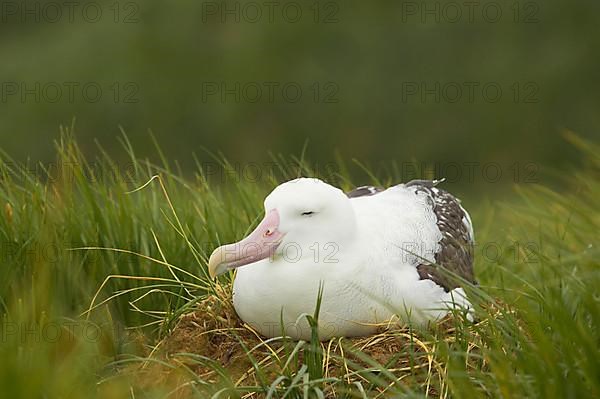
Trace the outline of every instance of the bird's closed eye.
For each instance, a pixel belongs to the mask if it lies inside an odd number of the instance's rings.
[[[310,216],[316,213],[313,211],[304,211],[306,212],[302,212],[301,215],[304,216]]]

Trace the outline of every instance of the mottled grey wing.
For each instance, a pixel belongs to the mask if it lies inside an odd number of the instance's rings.
[[[379,187],[371,186],[361,186],[345,194],[350,198],[354,198],[366,196],[370,196],[378,193],[384,191],[384,189]]]
[[[440,270],[439,265],[451,272],[472,283],[476,283],[473,266],[474,239],[472,235],[472,228],[470,218],[460,204],[460,200],[446,191],[436,187],[438,181],[414,180],[403,185],[408,188],[414,188],[416,192],[423,193],[428,196],[430,204],[437,219],[437,225],[442,234],[442,238],[440,242],[440,249],[435,255],[436,265],[428,264],[422,264],[417,267],[418,272],[421,279],[430,279],[444,288],[446,293],[459,286],[459,282]]]

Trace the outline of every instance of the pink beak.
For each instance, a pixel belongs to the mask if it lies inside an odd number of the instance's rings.
[[[221,246],[214,250],[209,260],[208,267],[209,275],[213,278],[229,270],[264,259],[272,255],[284,236],[278,229],[279,225],[279,215],[276,209],[269,210],[263,219],[253,232],[239,242]]]

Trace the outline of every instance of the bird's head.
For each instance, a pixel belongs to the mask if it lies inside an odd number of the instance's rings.
[[[355,229],[354,213],[348,197],[340,190],[318,179],[310,178],[299,178],[279,185],[265,198],[265,216],[256,228],[246,237],[238,242],[219,247],[212,254],[209,261],[209,273],[213,277],[235,268],[256,262],[270,257],[280,260],[296,262],[303,258],[311,257],[316,262],[322,262],[328,254],[333,254],[353,236]]]

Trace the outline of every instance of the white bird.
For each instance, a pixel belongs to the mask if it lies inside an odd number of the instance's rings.
[[[336,336],[362,336],[374,333],[381,324],[392,320],[423,325],[441,318],[453,307],[459,307],[470,313],[471,306],[459,282],[439,266],[474,284],[472,251],[474,238],[470,217],[454,196],[436,187],[437,181],[414,181],[388,188],[362,187],[347,193],[315,178],[300,178],[280,184],[264,200],[265,216],[255,230],[239,242],[219,247],[211,255],[208,267],[212,277],[237,268],[233,289],[234,306],[240,318],[264,336],[273,337],[285,334],[295,339],[310,339],[311,331],[305,315],[313,315],[321,283],[323,288],[319,319],[319,338],[326,339]]]

